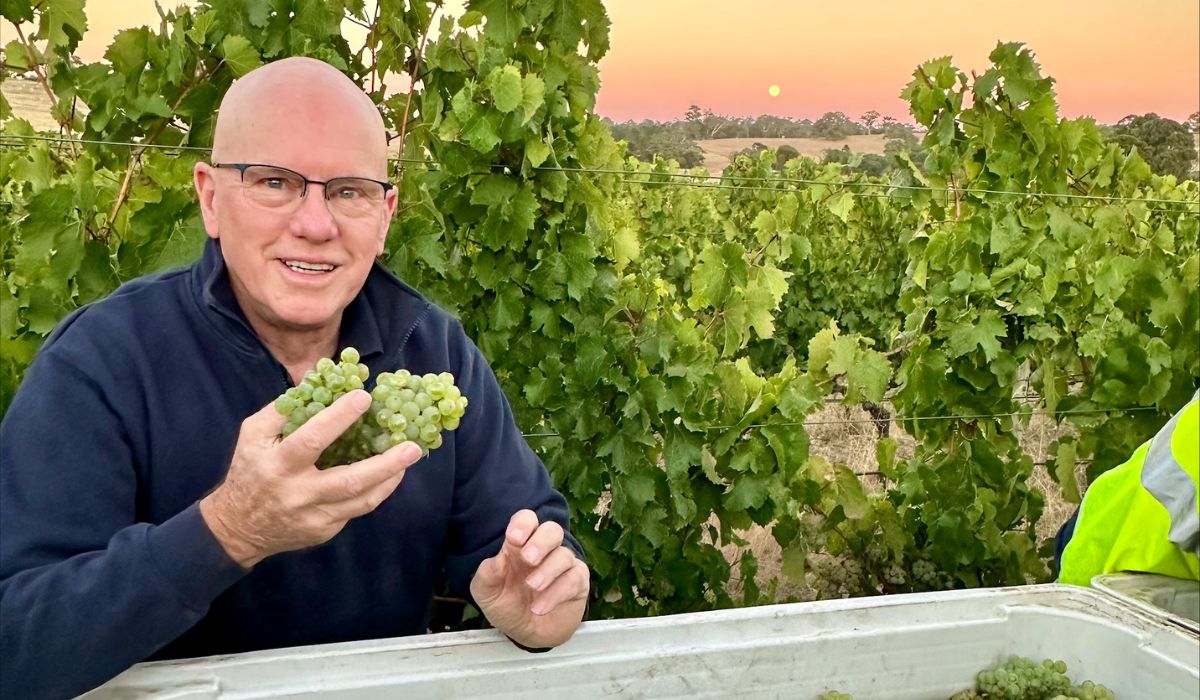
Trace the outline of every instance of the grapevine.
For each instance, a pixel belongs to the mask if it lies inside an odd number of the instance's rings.
[[[560,3],[470,2],[461,17],[439,15],[439,0],[384,4],[363,45],[354,49],[340,31],[343,15],[371,25],[362,2],[297,3],[293,17],[267,3],[199,3],[163,12],[162,24],[118,33],[101,62],[80,66],[69,59],[87,26],[76,2],[16,0],[0,11],[29,41],[9,43],[5,66],[34,72],[56,97],[56,132],[38,134],[1,99],[0,200],[0,406],[5,408],[40,344],[62,318],[134,277],[190,263],[206,239],[191,188],[192,169],[212,144],[213,114],[230,82],[262,63],[304,53],[339,67],[373,96],[406,165],[390,173],[401,198],[381,263],[457,316],[494,371],[518,424],[569,503],[571,523],[593,567],[594,617],[638,616],[731,606],[727,587],[738,574],[722,550],[754,526],[769,527],[782,552],[782,576],[801,583],[830,556],[853,568],[854,585],[824,586],[828,596],[1012,584],[1049,578],[1035,530],[1044,499],[1028,482],[1034,465],[1015,436],[1033,410],[1017,402],[1018,376],[1028,376],[1038,410],[1075,429],[1052,448],[1051,474],[1076,501],[1075,464],[1089,458],[1094,471],[1122,461],[1188,398],[1200,375],[1200,262],[1196,184],[1152,175],[1138,154],[1120,151],[1091,121],[1059,119],[1053,89],[1025,46],[1000,44],[984,74],[969,77],[944,58],[921,64],[904,92],[914,118],[926,131],[921,164],[900,155],[881,179],[798,158],[777,170],[774,153],[738,157],[715,189],[668,163],[631,160],[594,111],[599,62],[608,49],[608,19],[599,0]],[[881,492],[868,494],[853,471],[812,454],[805,424],[834,391],[847,404],[890,402],[898,421],[918,445],[901,459],[890,437],[877,441]],[[432,446],[440,436],[373,394],[372,418],[346,437],[347,453],[365,454],[412,432]],[[746,605],[772,601],[769,586],[744,589]],[[420,391],[379,375],[374,390]],[[756,565],[746,549],[741,570]]]

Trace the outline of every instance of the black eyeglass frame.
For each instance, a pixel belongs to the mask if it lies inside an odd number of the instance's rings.
[[[366,181],[382,185],[385,197],[387,192],[395,187],[392,183],[359,176],[340,176],[325,181],[310,179],[298,172],[285,167],[272,164],[254,163],[220,163],[214,162],[210,165],[215,168],[235,169],[239,171],[239,178],[244,182],[245,171],[251,167],[260,167],[269,168],[293,174],[304,183],[299,199],[306,199],[308,187],[311,183],[321,185],[327,202],[331,199],[331,194],[327,185],[338,180],[354,179]]]

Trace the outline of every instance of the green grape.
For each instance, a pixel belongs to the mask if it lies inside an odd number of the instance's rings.
[[[975,688],[978,693],[989,700],[1045,700],[1060,696],[1073,697],[1070,679],[1066,675],[1066,662],[1047,659],[1039,663],[1023,657],[1013,656],[1001,664],[993,668],[982,671],[977,675]]]
[[[274,406],[281,415],[287,417],[291,415],[299,405],[295,398],[286,394],[276,399]]]
[[[442,430],[454,430],[459,426],[466,407],[466,399],[453,383],[453,376],[449,373],[415,375],[403,368],[392,372],[380,372],[371,391],[372,402],[368,411],[351,425],[318,459],[317,466],[322,468],[361,460],[409,440],[416,442],[426,453],[443,445]],[[347,347],[339,355],[340,363],[326,357],[319,360],[315,368],[306,372],[298,385],[287,389],[275,402],[276,409],[287,418],[282,435],[287,436],[299,429],[305,422],[349,391],[363,388],[371,373],[355,348]]]

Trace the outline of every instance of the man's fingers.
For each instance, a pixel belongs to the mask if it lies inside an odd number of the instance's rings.
[[[283,440],[281,447],[289,459],[309,465],[315,463],[323,451],[331,444],[367,410],[371,403],[370,394],[363,390],[354,390],[340,397],[329,406],[312,417],[293,433]]]
[[[385,491],[390,493],[408,468],[421,458],[421,450],[415,443],[407,442],[394,446],[383,453],[354,463],[330,468],[317,475],[317,502],[328,504],[359,501],[365,497],[369,504],[373,492],[377,492],[381,486],[395,479],[395,484]]]
[[[503,550],[495,556],[487,559],[481,563],[471,581],[470,586],[471,594],[479,604],[487,605],[503,591],[505,580],[509,570],[509,563],[508,554]]]
[[[337,502],[320,504],[317,506],[331,518],[337,521],[344,522],[374,511],[393,493],[403,479],[404,474],[402,472],[379,483],[357,496]]]
[[[576,558],[573,565],[550,584],[534,598],[530,610],[536,615],[544,615],[562,605],[586,599],[590,586],[588,566]]]
[[[550,521],[539,524],[520,548],[520,556],[523,562],[530,566],[539,566],[546,556],[563,545],[564,530],[558,523]]]
[[[537,516],[532,510],[524,509],[515,513],[511,518],[505,534],[505,544],[520,549],[528,540],[538,527],[539,523]]]
[[[285,424],[287,419],[276,410],[273,402],[267,404],[257,412],[244,419],[241,425],[240,435],[255,440],[272,441],[279,436]]]
[[[539,591],[548,587],[563,574],[571,569],[577,559],[573,551],[564,546],[560,546],[545,557],[542,561],[525,579],[526,584],[535,591]]]

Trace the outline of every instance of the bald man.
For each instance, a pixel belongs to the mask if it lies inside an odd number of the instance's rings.
[[[387,179],[383,120],[369,99],[336,69],[315,60],[292,57],[256,70],[233,84],[218,115],[211,162],[195,165],[194,180],[208,241],[199,262],[187,268],[136,280],[66,318],[43,344],[0,427],[0,697],[68,697],[95,687],[138,661],[423,633],[438,586],[474,601],[491,623],[524,648],[550,648],[570,638],[584,615],[590,577],[578,543],[568,534],[565,502],[522,437],[488,364],[457,321],[377,264],[398,197]],[[409,442],[367,460],[320,471],[312,463],[370,404],[366,391],[351,391],[286,439],[278,438],[284,421],[270,402],[317,363],[348,346],[356,347],[373,374],[405,368],[417,374],[449,371],[471,402],[459,428],[426,458]]]

